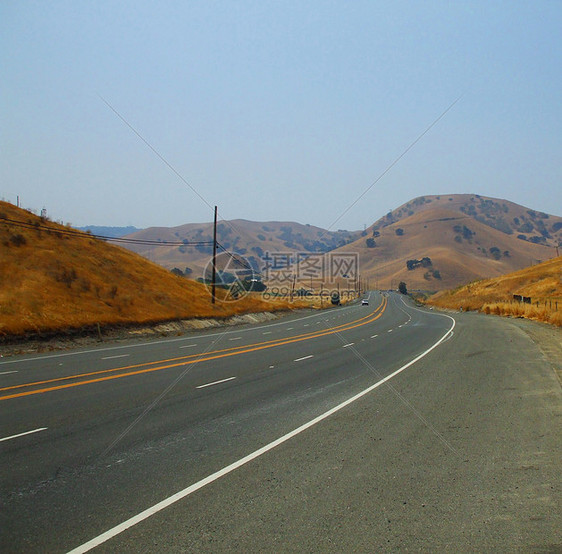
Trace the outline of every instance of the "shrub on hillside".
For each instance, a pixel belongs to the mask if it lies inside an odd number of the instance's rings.
[[[11,235],[10,239],[10,243],[13,245],[18,247],[27,244],[27,242],[24,236],[20,234],[14,234],[16,235]]]

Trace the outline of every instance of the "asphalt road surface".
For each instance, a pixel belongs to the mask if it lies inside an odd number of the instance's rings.
[[[312,314],[294,314],[271,323],[138,343],[105,345],[87,350],[5,359],[0,364],[0,552],[23,552],[223,552],[527,551],[556,552],[562,551],[560,471],[562,393],[551,363],[529,336],[511,320],[469,314],[445,314],[418,308],[401,295],[371,292],[368,306],[338,307]]]

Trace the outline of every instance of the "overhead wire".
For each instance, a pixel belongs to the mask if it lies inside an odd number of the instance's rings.
[[[5,222],[13,227],[37,230],[85,239],[93,238],[95,239],[121,243],[128,244],[134,244],[150,246],[208,246],[213,244],[213,240],[207,241],[158,241],[146,239],[138,239],[122,237],[113,237],[105,235],[84,232],[72,229],[58,229],[45,225],[10,219],[6,217],[0,216],[0,222]]]

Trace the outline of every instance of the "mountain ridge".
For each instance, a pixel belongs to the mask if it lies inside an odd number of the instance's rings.
[[[218,242],[225,248],[248,258],[254,267],[258,268],[266,252],[289,253],[356,252],[359,257],[362,278],[381,288],[396,288],[399,281],[404,279],[413,289],[442,290],[481,278],[495,276],[521,268],[555,256],[555,250],[562,242],[562,218],[527,208],[511,201],[474,194],[448,194],[417,197],[392,210],[362,231],[328,231],[319,227],[292,222],[258,222],[242,219],[218,223]],[[186,244],[184,248],[175,246],[130,246],[134,251],[168,268],[189,269],[188,274],[195,278],[203,275],[211,254],[210,247],[192,247]],[[212,222],[200,224],[186,224],[171,228],[161,227],[149,228],[126,237],[166,241],[212,240]],[[408,270],[407,262],[429,258],[432,263],[426,267],[420,264]]]

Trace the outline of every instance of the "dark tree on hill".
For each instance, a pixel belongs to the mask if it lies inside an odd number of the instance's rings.
[[[376,247],[376,243],[374,239],[371,237],[370,237],[366,239],[366,245],[368,248],[372,248]]]
[[[395,230],[395,234],[398,236],[402,236],[404,234],[404,230],[402,228],[398,228]]]
[[[402,281],[399,283],[398,290],[400,293],[405,295],[408,294],[407,289],[406,283]]]
[[[495,246],[490,248],[490,253],[495,260],[499,260],[501,257],[501,252],[499,248]]]

